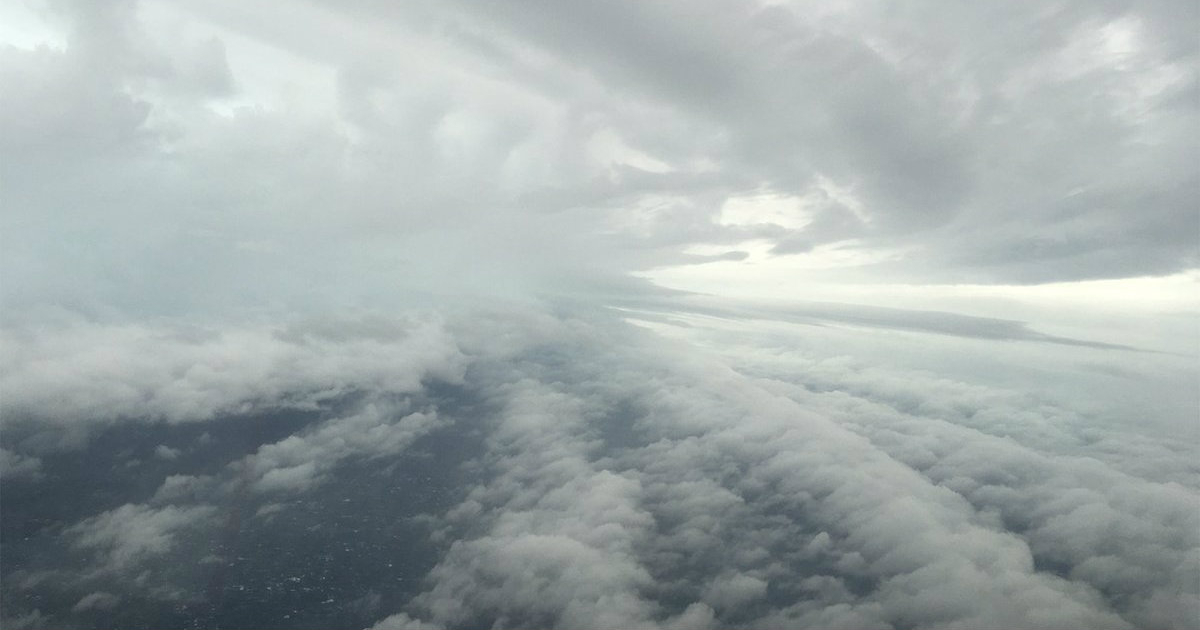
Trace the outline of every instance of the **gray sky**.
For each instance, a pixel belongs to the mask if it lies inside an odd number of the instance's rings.
[[[1013,284],[1168,275],[1197,267],[1197,5],[1182,1],[1154,3],[973,4],[950,9],[936,4],[686,2],[568,4],[417,2],[22,2],[6,4],[0,60],[5,309],[49,302],[130,313],[370,302],[389,289],[515,293],[583,287],[679,265],[725,270],[750,280],[813,263],[824,282]]]

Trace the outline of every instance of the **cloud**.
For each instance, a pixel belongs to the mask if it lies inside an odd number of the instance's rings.
[[[154,452],[156,457],[167,460],[172,460],[178,458],[182,451],[179,449],[169,447],[165,445],[160,445],[156,447]]]
[[[10,479],[14,477],[31,476],[37,476],[40,472],[42,461],[37,457],[23,455],[9,450],[0,448],[0,476]]]
[[[1025,322],[936,311],[925,311],[840,303],[770,300],[732,300],[700,294],[679,296],[651,296],[617,299],[612,302],[628,308],[670,312],[676,315],[687,312],[730,319],[768,319],[817,325],[830,322],[875,328],[896,329],[976,338],[1027,341],[1128,350],[1139,350],[1129,346],[1044,334],[1031,329]]]
[[[412,618],[406,613],[399,613],[388,617],[380,621],[371,627],[371,630],[439,630],[440,626],[428,623]]]
[[[418,391],[424,378],[454,380],[460,376],[461,357],[436,320],[398,319],[368,315],[362,318],[298,321],[291,325],[269,325],[216,329],[189,326],[133,324],[95,325],[79,320],[53,325],[4,329],[6,359],[0,370],[0,390],[4,394],[6,413],[14,424],[31,418],[54,425],[134,419],[191,422],[262,408],[312,409],[320,403],[360,390],[400,393]]]
[[[49,627],[49,619],[38,610],[33,611],[14,617],[4,617],[4,627],[19,630],[30,630]]]
[[[415,568],[355,614],[386,627],[1188,627],[1197,615],[1195,364],[1180,323],[1144,347],[1136,334],[1124,345],[1024,317],[999,300],[951,314],[925,304],[857,306],[819,302],[787,266],[833,261],[814,274],[876,286],[1043,283],[1185,272],[1199,266],[1196,3],[1010,5],[740,3],[727,0],[652,3],[280,2],[122,0],[5,5],[0,23],[41,26],[0,45],[0,328],[6,530],[29,565],[3,571],[4,592],[50,592],[50,575],[82,574],[39,601],[58,602],[53,620],[93,626],[110,589],[95,580],[163,564],[190,569],[132,581],[117,596],[157,611],[219,599],[221,580],[198,595],[195,550],[184,538],[228,509],[226,540],[268,526],[278,540],[306,540],[292,514],[346,498],[349,468],[395,492],[372,516],[402,504],[427,513],[393,518]],[[112,448],[113,470],[87,470],[116,488],[73,512],[54,512],[25,494],[83,474],[61,450]],[[771,283],[773,302],[734,303],[657,287],[641,278],[675,267],[717,281]],[[243,444],[197,436],[249,417],[264,428]],[[455,483],[423,489],[399,471],[419,457]],[[1052,308],[1092,313],[1086,291]],[[47,623],[28,609],[5,627]],[[271,575],[291,555],[247,566]],[[138,443],[113,447],[114,436],[137,427]]]
[[[969,501],[974,511],[1000,529],[1018,534],[1041,570],[1087,584],[1111,599],[1135,625],[1187,625],[1176,612],[1199,605],[1189,593],[1196,569],[1192,555],[1198,544],[1195,481],[1183,463],[1195,457],[1190,448],[1178,452],[1172,438],[1160,437],[1150,444],[1133,425],[1107,424],[1046,400],[1033,405],[1026,394],[970,385],[920,373],[905,373],[836,359],[814,360],[801,351],[770,349],[756,356],[746,351],[759,347],[739,337],[737,351],[726,345],[723,354],[757,375],[772,390],[870,439],[870,443],[941,488],[949,489]],[[1105,442],[1129,439],[1138,444],[1135,449],[1113,449]]]
[[[88,519],[67,529],[66,534],[72,538],[76,547],[97,551],[100,555],[102,569],[120,571],[129,570],[146,560],[168,553],[174,544],[176,535],[182,530],[202,524],[215,513],[212,506],[192,506],[183,508],[171,506],[156,509],[146,505],[126,504],[120,507]]]
[[[104,610],[114,608],[121,600],[121,598],[110,593],[98,591],[89,594],[80,599],[72,608],[73,611],[78,612],[86,611],[96,609]]]
[[[1016,427],[991,427],[997,436],[979,434],[986,421],[946,395],[975,396],[977,405],[989,406],[1006,395],[947,382],[908,380],[906,412],[884,404],[889,386],[882,374],[863,377],[857,393],[811,391],[795,384],[797,376],[749,377],[680,348],[659,346],[598,325],[582,325],[554,346],[576,358],[567,368],[535,354],[493,366],[483,358],[472,382],[505,400],[488,437],[488,480],[471,491],[463,504],[448,514],[452,546],[430,577],[431,589],[414,600],[407,614],[443,625],[499,620],[567,627],[586,606],[619,598],[629,616],[599,625],[663,625],[692,605],[707,606],[722,624],[775,626],[819,622],[836,626],[889,627],[896,624],[985,627],[1186,625],[1190,568],[1189,553],[1198,546],[1188,505],[1196,504],[1195,492],[1173,483],[1134,477],[1093,459],[1063,454],[1069,443],[1051,443],[1051,452],[1036,451],[1037,435],[1022,429],[1023,444],[998,435]],[[857,373],[847,370],[829,378],[852,384]],[[575,583],[576,570],[586,577],[587,588]]]
[[[714,260],[737,263],[746,240],[761,239],[777,254],[798,253],[853,239],[856,251],[901,253],[863,272],[909,282],[1035,282],[1169,273],[1197,266],[1194,158],[1197,111],[1189,97],[1197,58],[1185,25],[1197,17],[1187,1],[1140,7],[1071,2],[1049,15],[1024,7],[948,11],[920,3],[880,18],[880,7],[868,4],[824,10],[793,4],[754,6],[716,0],[655,6],[619,3],[599,9],[446,3],[311,3],[280,18],[283,5],[115,3],[98,8],[65,2],[46,12],[65,45],[4,48],[0,63],[6,86],[0,124],[5,184],[4,284],[9,311],[59,303],[90,312],[176,314],[264,308],[320,310],[332,305],[396,306],[402,294],[524,295],[544,291],[583,293],[637,271]],[[731,225],[719,219],[726,202],[755,196],[805,200],[784,224]],[[727,253],[697,261],[695,246]],[[753,274],[754,257],[739,261]]]
[[[502,385],[503,403],[507,408],[488,440],[498,473],[491,483],[471,490],[469,508],[457,510],[465,517],[479,510],[500,510],[491,531],[480,537],[454,543],[440,565],[430,575],[436,586],[419,598],[420,606],[430,611],[434,622],[445,625],[473,624],[489,618],[516,625],[635,627],[645,625],[655,607],[636,592],[652,581],[635,556],[635,541],[646,535],[651,517],[637,506],[640,489],[638,482],[591,466],[587,460],[588,444],[571,441],[567,436],[584,422],[577,402],[526,380]]]
[[[1197,528],[1194,453],[1115,414],[1106,399],[1126,396],[1107,371],[1066,371],[1084,356],[1100,364],[1125,363],[1126,352],[1103,347],[1048,345],[1011,346],[994,339],[911,333],[842,331],[857,346],[822,328],[760,323],[674,313],[690,326],[634,327],[605,310],[500,304],[442,314],[433,325],[364,324],[361,319],[281,325],[269,336],[252,323],[195,336],[204,346],[230,339],[272,340],[282,351],[317,344],[306,357],[328,367],[307,366],[258,406],[285,409],[334,368],[357,383],[355,399],[319,405],[320,418],[197,473],[166,470],[157,491],[63,527],[67,547],[89,566],[129,573],[163,562],[193,567],[198,548],[181,542],[194,527],[213,533],[216,512],[271,515],[239,528],[288,541],[306,531],[305,506],[337,505],[342,522],[371,522],[345,488],[366,477],[400,503],[434,506],[409,519],[429,533],[404,542],[432,555],[403,597],[379,601],[366,613],[383,626],[533,625],[549,627],[772,627],[816,624],[837,627],[1186,627],[1195,610]],[[391,471],[425,452],[432,475],[464,442],[477,443],[459,470],[436,472],[457,479],[439,504],[420,499],[422,483]],[[166,602],[195,591],[196,574],[167,572],[160,585],[130,584],[131,592]],[[970,370],[941,355],[959,356],[971,343],[995,350],[990,363]],[[145,332],[111,340],[108,356],[136,356]],[[362,566],[405,553],[385,545],[347,563]],[[1060,377],[1051,395],[1032,385],[1045,379],[1028,365],[1037,362]],[[1175,357],[1140,353],[1151,373],[1168,373]],[[101,587],[85,580],[65,587],[74,603]],[[172,428],[200,432],[193,424],[220,420],[179,416]],[[82,339],[110,339],[110,325],[94,325]],[[925,366],[903,368],[906,343]],[[146,448],[183,441],[169,437],[149,439]],[[192,348],[175,333],[154,338]],[[1022,364],[1007,386],[995,377]],[[199,354],[216,366],[226,351]],[[246,556],[246,571],[268,559]],[[351,467],[369,476],[344,478]],[[374,357],[398,348],[387,362]]]
[[[759,578],[744,574],[736,574],[729,576],[719,577],[711,583],[705,591],[704,596],[705,601],[720,609],[728,610],[756,600],[765,598],[768,586],[767,582]]]
[[[328,420],[311,432],[290,436],[281,441],[263,446],[245,462],[255,488],[262,491],[298,491],[308,489],[342,460],[352,456],[372,458],[396,456],[415,440],[445,424],[432,412],[418,412],[405,415],[391,405],[369,403],[357,413]]]

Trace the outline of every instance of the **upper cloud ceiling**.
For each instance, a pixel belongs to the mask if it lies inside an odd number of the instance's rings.
[[[739,244],[758,240],[776,257],[831,247],[858,252],[866,273],[903,281],[1024,283],[1173,273],[1197,265],[1197,170],[1197,7],[1191,2],[1030,5],[752,5],[730,2],[561,4],[358,1],[345,3],[56,2],[12,8],[15,24],[42,24],[42,36],[23,31],[0,51],[0,156],[5,214],[4,277],[9,303],[54,302],[155,312],[250,303],[357,300],[389,288],[517,292],[614,281],[627,273],[667,265],[743,259]],[[727,219],[729,204],[764,198],[794,201],[788,208]]]

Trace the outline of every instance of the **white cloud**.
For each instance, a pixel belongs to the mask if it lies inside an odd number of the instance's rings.
[[[66,532],[79,548],[94,550],[101,554],[100,568],[107,570],[130,570],[143,561],[165,554],[170,551],[180,530],[204,524],[215,512],[214,507],[201,505],[182,508],[171,506],[156,509],[145,505],[127,504],[103,513],[68,528]]]
[[[79,321],[57,326],[4,329],[3,342],[7,350],[0,372],[0,385],[7,414],[17,421],[29,417],[58,424],[136,419],[182,422],[206,420],[221,414],[244,413],[257,408],[314,408],[317,404],[357,390],[401,393],[418,391],[424,378],[458,379],[461,375],[461,359],[453,343],[434,320],[368,317],[300,321],[290,326],[252,326],[217,329],[184,326],[133,324],[95,325]]]
[[[619,598],[630,615],[623,618],[596,617],[599,626],[662,624],[701,599],[723,624],[775,626],[820,623],[841,627],[887,627],[892,624],[1004,627],[1186,625],[1193,549],[1197,493],[1160,477],[1139,478],[1081,454],[1082,445],[1061,434],[1037,448],[1047,421],[1030,416],[1009,427],[988,426],[987,416],[974,417],[1009,394],[904,372],[827,372],[828,390],[808,391],[794,380],[812,377],[774,363],[770,377],[741,375],[724,362],[595,323],[560,332],[554,347],[574,358],[569,367],[541,361],[536,354],[477,357],[473,384],[504,404],[488,437],[490,479],[450,513],[450,534],[465,532],[431,574],[431,588],[415,600],[408,614],[449,625],[492,619],[566,627],[584,607]],[[610,428],[617,401],[638,412],[621,429]]]
[[[420,607],[429,611],[435,623],[451,625],[478,623],[477,617],[498,619],[507,624],[559,627],[641,627],[647,624],[656,607],[637,592],[652,582],[636,556],[637,541],[647,536],[651,517],[637,505],[641,489],[637,481],[590,465],[587,456],[593,444],[571,440],[570,435],[585,426],[584,410],[578,402],[527,380],[501,385],[494,395],[506,406],[488,439],[491,463],[498,469],[494,480],[471,491],[469,503],[498,514],[482,537],[455,542],[440,565],[430,574],[435,587],[418,598]],[[457,512],[468,519],[479,507]],[[459,524],[470,527],[470,519]]]
[[[1194,453],[1135,421],[1095,414],[1126,394],[1095,387],[1082,375],[1078,392],[1064,375],[1047,390],[1032,386],[1084,353],[1101,362],[1119,360],[1127,350],[1038,344],[970,370],[939,355],[995,349],[1010,342],[913,333],[814,333],[813,327],[713,319],[678,313],[690,326],[655,325],[657,333],[587,311],[552,316],[542,305],[449,312],[428,325],[335,320],[284,327],[274,335],[234,327],[182,339],[177,332],[156,337],[184,357],[201,355],[209,369],[238,363],[227,350],[196,352],[223,339],[256,340],[275,351],[325,363],[279,379],[278,396],[255,399],[266,409],[311,399],[324,377],[363,397],[209,475],[171,475],[147,504],[129,503],[66,528],[73,549],[98,553],[98,566],[126,572],[191,551],[177,540],[188,527],[210,525],[216,507],[251,488],[264,516],[277,512],[280,494],[313,498],[345,461],[394,463],[424,436],[447,431],[481,441],[479,458],[466,464],[458,506],[420,518],[434,527],[430,542],[441,554],[419,593],[385,623],[449,626],[495,623],[552,627],[772,627],[816,624],[834,627],[944,626],[949,627],[1184,627],[1199,604],[1191,588],[1200,566]],[[113,339],[109,326],[78,338],[111,340],[107,356],[136,357],[147,333]],[[441,374],[470,405],[445,414],[423,374]],[[241,374],[278,374],[269,358],[265,368],[239,367]],[[917,369],[902,349],[909,343],[925,362]],[[291,520],[274,516],[269,527],[287,528]]]
[[[156,493],[64,527],[73,549],[121,571],[180,552],[176,537],[242,488],[261,501],[316,493],[345,461],[389,462],[438,431],[466,427],[484,448],[459,505],[438,518],[435,539],[448,543],[423,592],[382,626],[467,625],[734,627],[1186,627],[1197,612],[1195,269],[1199,265],[1195,1],[980,5],[694,1],[642,3],[124,1],[0,6],[0,393],[5,423],[0,475],[45,482],[55,447],[87,446],[92,435],[128,421],[177,425],[277,410],[321,411],[312,425],[198,474],[166,476]],[[685,288],[778,300],[737,305],[653,287],[643,277]],[[166,437],[140,470],[193,463]],[[430,383],[461,393],[470,418],[442,412]],[[610,304],[675,339],[679,345],[607,318]],[[84,603],[95,586],[60,601]],[[43,623],[33,612],[6,625]]]
[[[1045,400],[1034,404],[1029,395],[970,385],[919,373],[910,373],[839,360],[814,361],[805,353],[771,348],[764,354],[741,336],[733,346],[723,346],[725,356],[759,376],[766,387],[861,434],[900,463],[920,472],[923,477],[966,498],[985,524],[1020,535],[1028,549],[1021,552],[1077,583],[1088,583],[1104,594],[1124,593],[1117,598],[1137,625],[1178,625],[1186,616],[1167,619],[1152,602],[1173,601],[1176,611],[1199,605],[1187,591],[1197,569],[1192,555],[1198,546],[1195,477],[1186,471],[1195,454],[1166,437],[1150,438],[1136,424],[1106,424]],[[1112,449],[1114,441],[1132,442],[1136,449]],[[883,504],[870,510],[887,518]],[[898,520],[887,526],[900,531]]]
[[[434,412],[420,412],[405,414],[394,406],[383,403],[367,403],[363,409],[351,415],[335,417],[322,423],[313,431],[291,436],[280,441],[260,447],[245,463],[254,480],[254,488],[264,491],[300,491],[310,488],[325,473],[347,457],[354,456],[374,458],[397,455],[415,440],[444,424]]]
[[[873,4],[829,14],[803,5],[756,8],[721,1],[539,10],[461,4],[242,6],[231,3],[165,3],[148,0],[95,7],[67,3],[46,11],[46,26],[65,47],[5,49],[0,61],[6,84],[1,120],[6,187],[4,277],[10,310],[52,303],[141,314],[223,312],[233,308],[394,305],[395,288],[494,295],[548,290],[580,292],[636,271],[689,262],[688,248],[761,240],[763,253],[733,267],[744,277],[765,273],[773,252],[848,264],[835,245],[856,238],[853,257],[867,278],[1018,283],[1167,274],[1196,267],[1194,146],[1187,142],[1200,119],[1187,98],[1196,56],[1187,24],[1197,16],[1186,1],[1124,10],[1075,2],[1053,15],[1018,5],[990,15],[913,5],[882,20]],[[800,220],[790,208],[763,206],[803,199],[813,205]],[[32,24],[40,13],[13,8],[13,24]],[[733,223],[725,219],[749,198],[758,205]],[[583,32],[581,22],[612,27]]]

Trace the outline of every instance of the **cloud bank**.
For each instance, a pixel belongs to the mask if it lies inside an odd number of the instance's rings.
[[[179,459],[155,459],[160,487],[43,536],[69,542],[67,555],[30,563],[5,577],[9,593],[36,592],[73,565],[84,569],[57,587],[74,616],[100,609],[75,603],[101,588],[101,575],[143,576],[111,597],[182,606],[193,615],[220,615],[211,580],[268,563],[264,557],[229,556],[240,540],[291,536],[304,529],[306,505],[325,505],[322,519],[358,523],[359,537],[390,522],[414,526],[406,543],[436,550],[419,574],[389,568],[403,583],[370,609],[339,598],[331,606],[377,627],[1026,627],[1188,627],[1199,609],[1200,546],[1194,441],[1184,449],[1169,436],[1154,438],[1130,425],[1089,421],[1068,396],[1031,405],[1028,393],[908,369],[874,369],[709,326],[672,327],[677,341],[604,315],[548,315],[541,309],[493,310],[449,315],[435,325],[376,327],[390,335],[347,336],[343,342],[366,358],[357,374],[358,398],[308,400],[320,416],[278,439],[263,441],[241,455],[229,451],[203,474],[178,473],[200,441],[181,445]],[[402,364],[369,360],[377,350],[440,348]],[[266,407],[292,408],[296,399],[255,397],[260,411],[229,412],[243,424]],[[348,483],[388,493],[386,503],[354,504]],[[219,430],[223,421],[207,415],[157,426]],[[397,564],[403,553],[393,540],[372,553]],[[351,574],[369,562],[348,547],[343,560]],[[159,370],[134,370],[120,376],[130,388]],[[204,353],[195,368],[211,368],[225,360],[220,353]],[[138,339],[117,327],[89,332],[121,340]],[[1126,435],[1141,435],[1140,443],[1113,451]],[[417,477],[396,477],[396,466],[413,466]],[[169,366],[173,353],[161,352],[150,359]],[[168,567],[181,562],[199,567],[186,573]],[[96,431],[139,425],[126,419]],[[252,579],[242,586],[273,597]],[[1078,348],[1084,353],[1121,353],[1113,349]],[[61,393],[77,392],[71,381],[60,381]],[[296,385],[314,382],[301,371]],[[319,588],[308,605],[324,601]],[[353,331],[355,319],[335,327]]]
[[[1165,274],[1196,267],[1197,124],[1194,2],[1139,4],[1075,2],[1049,8],[983,5],[964,10],[919,3],[900,9],[865,3],[820,8],[786,3],[618,3],[589,8],[505,3],[330,3],[122,2],[56,2],[12,8],[14,24],[39,24],[42,34],[1,52],[5,301],[13,307],[53,303],[93,312],[178,313],[244,308],[396,305],[418,293],[518,294],[533,291],[583,291],[617,282],[629,272],[720,260],[753,267],[793,255],[846,260],[831,276],[898,280],[1020,283]]]
[[[1196,2],[937,5],[933,3],[491,2],[44,0],[0,7],[0,439],[3,627],[744,628],[1189,628],[1200,618],[1200,487],[1195,299],[1154,299],[1113,287],[1194,290],[1200,245]],[[685,293],[649,281],[690,275],[708,287],[747,281],[768,295],[740,301]],[[816,287],[831,295],[882,295],[871,306],[831,303]]]

